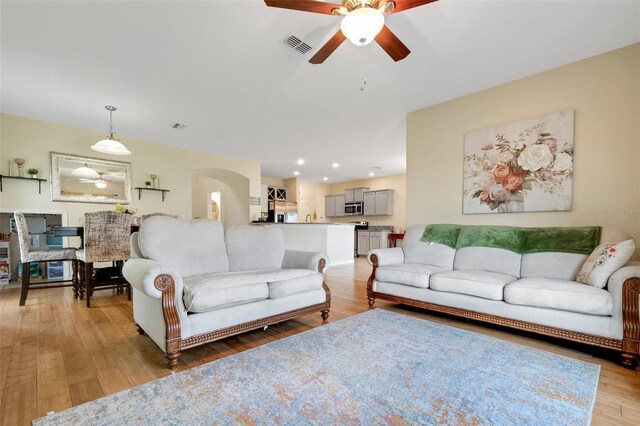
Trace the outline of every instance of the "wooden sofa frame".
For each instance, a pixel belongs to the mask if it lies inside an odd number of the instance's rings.
[[[165,356],[168,368],[173,369],[177,366],[182,351],[191,348],[270,325],[278,323],[304,315],[320,311],[324,325],[328,322],[331,298],[330,290],[323,279],[323,288],[326,294],[325,302],[294,310],[224,328],[210,332],[189,337],[185,339],[181,338],[180,318],[175,300],[175,282],[172,276],[167,274],[159,274],[154,281],[154,286],[162,293],[161,298],[162,310],[166,328],[166,351]],[[318,263],[318,272],[322,273],[326,265],[326,259],[320,259]],[[145,332],[137,323],[138,333],[144,336]]]
[[[634,370],[640,358],[640,277],[629,278],[624,282],[622,291],[623,331],[623,338],[620,340],[549,326],[458,308],[441,305],[373,291],[373,284],[378,263],[377,255],[371,254],[370,258],[373,268],[367,283],[367,296],[369,307],[373,308],[376,298],[396,303],[413,306],[425,309],[494,324],[581,343],[615,350],[621,353],[621,364],[627,368]]]

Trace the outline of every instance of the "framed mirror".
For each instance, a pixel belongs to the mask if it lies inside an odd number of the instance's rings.
[[[131,204],[131,163],[51,152],[52,201],[97,203],[110,204]]]

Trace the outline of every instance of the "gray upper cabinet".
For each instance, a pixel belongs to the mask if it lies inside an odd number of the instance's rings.
[[[345,201],[346,197],[345,194],[341,194],[343,195],[336,195],[335,197],[335,201],[336,217],[344,217],[345,215]]]
[[[363,195],[364,204],[363,213],[366,216],[370,216],[375,215],[375,192],[365,192]]]
[[[386,190],[370,191],[364,192],[364,216],[383,215],[393,215],[393,190],[387,189]]]
[[[368,191],[370,189],[368,188],[361,187],[357,188],[354,188],[345,190],[345,202],[348,203],[359,202],[363,202],[364,200],[364,192]]]
[[[340,195],[330,196],[325,196],[325,217],[345,217],[345,194]]]
[[[336,201],[335,196],[326,196],[325,199],[325,217],[335,217],[336,215]]]

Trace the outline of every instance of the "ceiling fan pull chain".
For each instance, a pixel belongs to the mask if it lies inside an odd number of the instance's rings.
[[[362,78],[362,82],[360,87],[360,91],[363,92],[365,91],[367,83],[366,73],[367,57],[367,50],[365,46],[363,44],[362,48],[363,62],[364,63],[363,67],[364,69]]]

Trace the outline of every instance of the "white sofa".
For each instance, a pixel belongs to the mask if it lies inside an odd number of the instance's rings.
[[[124,264],[123,275],[133,287],[133,305],[134,319],[141,334],[146,333],[164,351],[168,366],[172,369],[177,364],[182,350],[226,337],[314,312],[320,311],[324,322],[328,319],[330,304],[330,291],[323,279],[322,271],[326,264],[325,256],[320,253],[285,250],[281,230],[275,227],[259,227],[255,226],[231,227],[225,233],[218,221],[202,220],[186,220],[157,216],[143,222],[138,233],[132,235],[132,258]]]
[[[374,250],[368,255],[373,268],[367,287],[369,305],[373,307],[375,300],[380,299],[530,331],[617,350],[622,353],[622,364],[633,369],[640,353],[640,262],[630,262],[612,274],[605,289],[576,282],[576,276],[589,255],[558,252],[545,252],[521,254],[500,248],[486,247],[452,248],[443,244],[421,241],[426,225],[417,225],[409,228],[403,240],[402,247]],[[610,228],[602,228],[601,241],[619,242],[630,238],[623,232]]]

